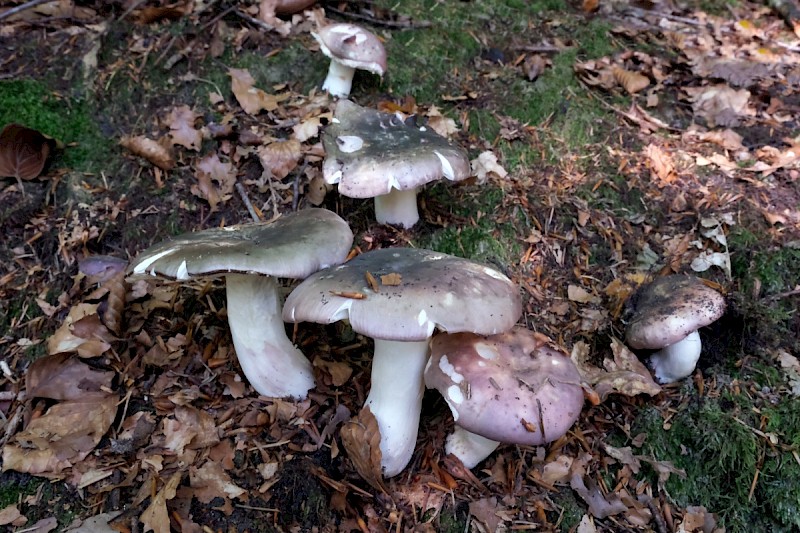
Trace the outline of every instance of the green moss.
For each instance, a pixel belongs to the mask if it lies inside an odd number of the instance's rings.
[[[550,498],[558,507],[558,517],[560,521],[559,527],[561,532],[569,532],[574,531],[586,512],[586,508],[584,503],[578,501],[573,491],[565,488],[554,494],[550,494]]]
[[[655,408],[646,408],[634,423],[633,433],[643,431],[648,434],[644,449],[660,460],[668,460],[686,471],[686,479],[672,475],[666,485],[667,491],[679,506],[701,505],[718,514],[729,532],[773,531],[800,526],[800,467],[790,453],[771,448],[751,428],[759,428],[759,421],[753,412],[754,403],[750,396],[724,394],[718,399],[707,398],[688,405],[671,419],[671,427],[664,431],[662,417]],[[781,443],[796,446],[800,443],[800,415],[789,400],[762,411],[767,420],[766,431],[776,433]],[[759,479],[751,499],[749,490],[758,469]]]
[[[733,277],[738,284],[736,297],[738,306],[745,317],[745,323],[748,331],[755,338],[767,345],[780,345],[792,349],[800,348],[800,341],[795,334],[797,317],[797,302],[795,297],[778,297],[782,292],[789,291],[800,284],[800,250],[794,248],[775,246],[770,240],[738,225],[732,229],[728,237]]]
[[[455,224],[437,230],[429,234],[422,234],[414,245],[478,261],[507,265],[520,253],[515,230],[510,222],[499,222],[491,216],[502,201],[503,192],[500,188],[487,187],[475,195],[461,194],[456,198],[452,188],[436,186],[428,190],[429,201],[436,201],[451,207],[453,215],[469,218],[476,223]],[[480,212],[482,216],[476,216]]]
[[[31,80],[0,81],[0,125],[12,122],[20,123],[57,139],[67,145],[62,154],[55,159],[55,164],[62,164],[74,170],[88,172],[103,170],[112,143],[100,131],[93,117],[94,112],[91,105],[85,100],[76,100],[49,90],[43,83]]]

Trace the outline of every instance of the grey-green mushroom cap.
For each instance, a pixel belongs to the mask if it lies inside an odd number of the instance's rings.
[[[333,121],[326,129],[323,136],[323,145],[327,155],[323,163],[323,178],[330,184],[338,183],[338,191],[345,196],[356,198],[368,198],[389,194],[393,189],[404,190],[414,189],[429,182],[443,178],[455,181],[466,179],[470,174],[469,160],[466,152],[429,128],[408,124],[398,116],[362,107],[348,100],[340,100],[337,105]]]
[[[286,322],[310,321],[320,323],[329,323],[348,318],[353,330],[373,338],[400,341],[419,341],[428,338],[436,328],[450,332],[468,331],[484,334],[493,334],[510,329],[521,315],[521,299],[516,285],[502,273],[493,268],[461,258],[428,250],[404,248],[392,248],[366,252],[344,264],[322,270],[308,277],[287,297],[283,313]]]
[[[343,262],[352,244],[353,234],[346,222],[333,212],[323,209],[311,208],[283,216],[271,222],[241,225],[209,229],[182,235],[155,245],[138,256],[128,269],[129,274],[136,276],[158,276],[180,280],[201,276],[234,273],[252,273],[291,278],[303,278],[320,269]]]
[[[626,338],[627,344],[634,349],[647,349],[658,350],[682,340],[691,333],[717,320],[724,314],[726,306],[725,299],[720,293],[704,284],[699,278],[692,276],[672,275],[658,278],[649,284],[642,287],[632,296],[633,318],[627,327]]]

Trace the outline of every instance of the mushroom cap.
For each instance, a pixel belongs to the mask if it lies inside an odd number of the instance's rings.
[[[661,277],[642,287],[632,296],[633,318],[627,327],[626,338],[627,344],[634,349],[661,349],[683,339],[692,332],[713,322],[723,316],[726,306],[725,299],[720,293],[704,284],[700,279],[694,276],[671,275]]]
[[[323,53],[332,60],[354,69],[363,69],[378,75],[382,76],[387,68],[387,56],[383,44],[377,36],[361,27],[350,23],[337,23],[322,27],[316,32],[312,32],[313,37],[317,40]]]
[[[556,440],[565,434],[577,419],[581,411],[584,400],[580,374],[570,358],[537,339],[532,332],[524,328],[515,328],[511,331],[487,337],[466,333],[436,335],[431,342],[431,357],[425,371],[426,386],[440,391],[451,409],[457,425],[471,432],[496,441],[516,444],[539,445]]]
[[[491,334],[511,328],[521,315],[521,299],[517,287],[504,275],[495,269],[465,259],[427,250],[406,248],[390,248],[366,252],[344,264],[317,272],[298,285],[286,300],[283,313],[284,321],[291,322],[309,321],[320,323],[330,323],[347,318],[356,332],[378,339],[401,341],[419,341],[427,339],[436,327],[449,332],[467,331]]]
[[[368,198],[388,194],[392,189],[403,190],[412,189],[443,177],[453,181],[465,180],[470,174],[470,167],[467,153],[430,129],[408,124],[397,115],[385,113],[359,106],[348,100],[340,100],[336,107],[333,121],[325,130],[322,141],[327,155],[323,163],[323,176],[326,182],[332,184],[337,183],[340,194],[355,198]]]
[[[208,229],[182,235],[153,246],[138,256],[127,271],[134,276],[147,275],[183,280],[196,276],[232,273],[255,273],[287,278],[303,278],[320,269],[344,261],[353,241],[353,235],[347,223],[333,212],[318,208],[311,208],[288,214],[270,222]]]

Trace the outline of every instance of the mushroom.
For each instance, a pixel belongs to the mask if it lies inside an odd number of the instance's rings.
[[[332,96],[345,97],[349,95],[355,70],[360,69],[382,76],[387,69],[387,59],[385,50],[380,40],[372,33],[356,25],[348,23],[337,23],[321,27],[317,32],[312,32],[313,37],[317,40],[323,53],[331,59],[328,74],[322,86],[323,90],[327,90]]]
[[[659,383],[670,383],[684,378],[692,374],[699,358],[702,346],[697,330],[719,319],[724,313],[726,306],[725,299],[720,293],[704,284],[699,278],[692,276],[672,275],[659,278],[640,288],[631,299],[633,315],[626,332],[626,342],[632,348],[638,350],[658,350],[650,356],[649,362]]]
[[[243,373],[258,393],[265,396],[303,398],[314,385],[313,372],[309,361],[288,339],[281,316],[281,298],[276,277],[303,278],[320,269],[343,262],[353,242],[353,235],[347,223],[336,214],[324,209],[311,208],[283,216],[271,222],[209,229],[182,235],[154,246],[139,255],[127,271],[139,277],[146,275],[182,280],[203,276],[224,276],[226,284],[228,320],[234,345]]]
[[[468,331],[491,334],[510,329],[521,315],[521,301],[517,287],[504,275],[495,269],[464,259],[428,250],[401,248],[369,251],[342,265],[317,272],[298,285],[288,297],[284,309],[284,320],[291,322],[310,321],[325,324],[348,318],[353,330],[374,339],[371,387],[366,403],[377,420],[381,436],[382,468],[386,476],[397,475],[412,457],[417,434],[423,391],[423,374],[428,352],[428,341],[436,328],[446,331]]]
[[[361,107],[348,100],[343,100],[337,103],[333,121],[325,130],[323,140],[326,155],[323,165],[323,179],[330,184],[338,184],[339,193],[352,198],[374,198],[376,220],[381,223],[395,224],[408,228],[413,226],[419,219],[416,200],[417,188],[429,182],[443,178],[453,181],[461,181],[470,175],[470,167],[467,153],[430,129],[406,123],[401,116]]]
[[[584,401],[580,374],[569,357],[550,347],[536,334],[524,328],[515,328],[511,331],[490,336],[482,336],[469,333],[439,334],[431,340],[431,356],[424,373],[426,387],[439,390],[449,406],[456,424],[456,431],[447,438],[446,451],[458,457],[466,467],[473,468],[494,451],[501,442],[514,444],[539,445],[557,440],[564,435],[578,418]]]

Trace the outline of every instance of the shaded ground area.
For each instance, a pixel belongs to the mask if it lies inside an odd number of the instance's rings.
[[[462,184],[433,184],[420,195],[421,224],[408,231],[376,224],[371,203],[341,197],[321,184],[319,131],[331,118],[331,101],[318,90],[328,64],[309,33],[322,12],[300,14],[269,31],[256,3],[198,2],[163,8],[156,3],[50,2],[7,21],[0,31],[0,124],[19,122],[65,142],[37,181],[0,181],[0,351],[4,365],[0,385],[4,471],[0,478],[0,516],[21,529],[43,520],[44,531],[108,512],[117,531],[423,531],[526,529],[603,531],[696,529],[711,512],[728,531],[789,531],[800,527],[800,437],[797,297],[800,293],[800,198],[798,192],[800,41],[768,7],[746,3],[648,7],[613,3],[580,7],[559,2],[419,2],[332,2],[322,5],[327,18],[363,23],[384,39],[390,62],[385,78],[357,73],[351,97],[360,104],[417,116],[468,150],[472,161],[488,151],[499,163]],[[725,294],[729,308],[723,319],[701,332],[705,346],[698,373],[653,397],[616,394],[585,411],[568,436],[546,447],[504,446],[471,473],[443,452],[443,443],[454,422],[442,398],[427,392],[416,451],[409,467],[378,493],[357,475],[337,433],[342,423],[358,412],[369,389],[370,342],[343,326],[299,325],[292,334],[314,364],[318,386],[305,402],[260,399],[240,377],[227,326],[224,293],[215,284],[102,286],[77,273],[79,260],[100,253],[128,259],[152,244],[186,231],[249,221],[236,181],[264,219],[313,205],[328,207],[350,222],[358,251],[394,246],[425,247],[489,263],[507,273],[524,290],[524,324],[599,367],[621,353],[614,339],[624,339],[627,298],[639,284],[669,272],[695,272]],[[48,453],[63,427],[45,425],[37,440],[15,435],[62,403],[36,393],[34,374],[67,387],[69,369],[83,369],[98,395],[68,415],[97,422],[69,452]],[[72,336],[93,341],[77,356],[53,354],[53,337],[65,339],[65,326]],[[87,338],[68,327],[86,316]],[[142,149],[145,137],[161,148]]]

